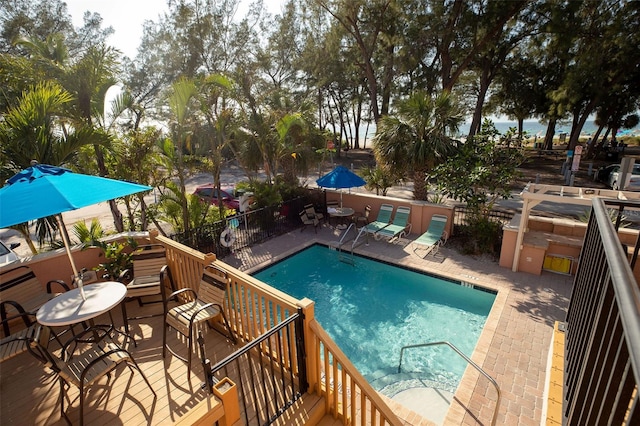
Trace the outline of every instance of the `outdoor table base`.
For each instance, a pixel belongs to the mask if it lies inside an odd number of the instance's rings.
[[[330,217],[336,217],[340,224],[335,227],[338,229],[342,229],[346,228],[346,223],[351,216],[353,216],[354,212],[355,212],[353,208],[345,207],[330,207],[326,210]]]

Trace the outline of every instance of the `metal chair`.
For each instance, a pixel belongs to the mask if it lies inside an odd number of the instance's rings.
[[[324,218],[324,214],[316,210],[313,204],[305,204],[304,208],[308,216],[312,219],[314,218],[318,220],[318,221],[322,221]]]
[[[174,292],[165,299],[164,308],[165,323],[163,329],[163,359],[166,355],[166,350],[188,364],[188,379],[190,379],[192,354],[197,327],[206,322],[210,328],[209,320],[221,318],[231,340],[236,343],[236,339],[233,334],[229,323],[224,313],[224,302],[226,295],[226,291],[229,280],[227,272],[212,264],[204,267],[199,287],[197,291],[191,288],[184,288]],[[187,339],[188,353],[187,358],[180,355],[170,348],[167,342],[167,330],[170,326]],[[180,300],[185,300],[187,302],[169,309],[168,302],[175,299]]]
[[[331,209],[335,209],[340,207],[340,203],[336,200],[330,200],[326,202],[326,205],[327,221],[331,226],[331,219],[332,217],[330,213]]]
[[[364,211],[365,212],[356,212],[353,217],[353,221],[356,226],[357,227],[360,222],[363,222],[363,226],[366,226],[369,222],[369,218],[371,210],[371,206],[370,205],[366,205]]]
[[[48,350],[49,337],[52,333],[49,327],[39,326],[30,344],[31,350],[41,358],[46,366],[53,370],[60,382],[60,401],[61,415],[68,423],[72,424],[65,410],[64,401],[68,397],[67,392],[71,385],[78,387],[80,402],[79,424],[82,425],[84,421],[84,410],[87,388],[93,385],[106,375],[110,381],[110,373],[118,367],[121,363],[125,363],[133,375],[134,369],[138,371],[156,398],[156,394],[146,377],[130,353],[117,345],[111,338],[109,326],[97,325],[87,329],[73,337],[70,341],[63,345],[60,358]]]
[[[317,233],[317,228],[319,224],[319,220],[317,218],[313,217],[309,217],[309,216],[306,210],[302,210],[299,214],[301,220],[304,226],[301,230],[301,232],[309,225],[314,227],[315,232]]]
[[[5,331],[5,335],[0,341],[0,362],[7,360],[28,350],[29,344],[33,337],[37,324],[35,320],[35,314],[31,312],[25,312],[23,308],[16,302],[9,301],[0,302],[0,311],[2,311],[2,327]],[[12,333],[9,328],[9,324],[19,319],[23,321],[23,327]],[[5,304],[12,304],[18,311],[18,315],[6,316]]]
[[[141,316],[129,317],[127,313],[126,302],[136,298],[140,307],[144,305],[142,297],[159,295],[160,299],[149,303],[165,303],[164,297],[165,293],[162,287],[166,285],[167,278],[172,291],[176,290],[172,275],[166,263],[166,249],[161,244],[152,244],[139,247],[132,255],[133,268],[132,272],[128,270],[123,271],[120,277],[121,282],[125,282],[128,276],[133,278],[126,284],[127,290],[127,294],[125,299],[121,304],[125,332],[129,335],[129,320],[138,320],[162,315],[162,313]]]

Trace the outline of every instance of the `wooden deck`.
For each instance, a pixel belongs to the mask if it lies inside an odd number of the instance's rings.
[[[158,397],[154,398],[138,372],[133,374],[123,365],[119,366],[109,381],[106,376],[90,389],[85,404],[85,424],[97,425],[116,424],[139,425],[163,425],[175,423],[198,404],[208,398],[208,391],[202,389],[201,385],[204,381],[203,369],[197,351],[193,356],[194,365],[190,383],[187,379],[187,365],[167,352],[167,359],[162,358],[162,316],[130,322],[131,331],[138,343],[137,348],[132,344],[126,345],[149,380]],[[0,422],[4,425],[62,425],[67,423],[60,415],[59,400],[60,387],[55,375],[29,353],[24,353],[0,364]],[[206,354],[214,364],[238,349],[222,335],[213,330],[208,330],[205,335]],[[304,424],[310,412],[321,399],[313,395],[305,395],[288,414],[279,419],[278,424]],[[69,392],[72,406],[66,411],[74,424],[78,422],[79,410],[78,389],[72,388]],[[177,334],[169,330],[168,334],[171,347],[177,349],[182,356],[187,354],[186,344],[178,340]],[[162,308],[157,304],[143,306],[141,314],[158,312]],[[116,325],[123,329],[119,307],[112,311]],[[96,323],[107,323],[111,320],[105,315],[97,319]],[[136,302],[129,302],[128,308],[137,309]],[[52,341],[52,348],[57,349],[58,345]],[[239,423],[244,424],[244,412]],[[255,413],[254,407],[247,409]],[[243,377],[250,373],[243,371]]]

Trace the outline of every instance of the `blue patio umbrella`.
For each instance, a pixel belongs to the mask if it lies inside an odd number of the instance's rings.
[[[364,179],[343,166],[337,166],[334,170],[316,180],[316,182],[319,186],[329,188],[341,189],[364,186],[366,183]],[[341,207],[342,205],[342,191],[341,193]]]
[[[78,275],[70,250],[68,235],[62,219],[61,213],[81,208],[101,202],[153,189],[148,186],[95,176],[75,173],[68,169],[49,165],[35,164],[7,180],[6,185],[0,189],[0,229],[49,216],[56,216],[74,275]]]

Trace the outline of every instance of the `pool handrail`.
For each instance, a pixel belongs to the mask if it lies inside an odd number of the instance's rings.
[[[496,404],[491,423],[492,426],[496,424],[498,409],[500,405],[501,393],[499,386],[495,380],[479,366],[454,345],[448,341],[438,341],[436,342],[432,342],[417,344],[403,346],[400,351],[400,359],[398,367],[398,373],[401,373],[403,354],[406,348],[407,349],[440,345],[447,345],[452,349],[469,364],[492,383],[496,390],[497,394]]]

